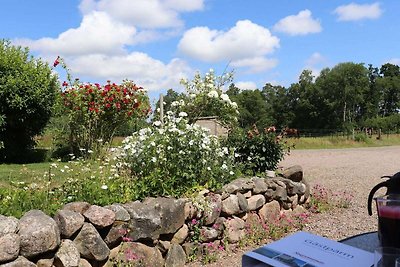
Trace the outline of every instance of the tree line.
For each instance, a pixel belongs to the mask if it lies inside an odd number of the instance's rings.
[[[297,82],[292,84],[288,87],[266,83],[262,89],[250,90],[241,90],[231,83],[225,94],[238,104],[239,112],[238,123],[241,128],[249,128],[255,124],[259,128],[274,126],[281,129],[287,127],[308,130],[316,129],[342,131],[365,127],[387,130],[397,130],[400,126],[400,69],[398,65],[387,63],[378,68],[370,64],[366,66],[362,63],[347,62],[338,64],[332,68],[326,68],[321,71],[319,76],[315,77],[310,70],[303,70]],[[180,98],[180,94],[170,88],[164,98],[167,110],[172,102]],[[204,110],[203,115],[213,115]]]

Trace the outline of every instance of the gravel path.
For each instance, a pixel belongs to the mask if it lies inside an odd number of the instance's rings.
[[[354,196],[350,208],[333,210],[322,214],[313,215],[311,220],[305,227],[304,231],[306,231],[333,239],[338,240],[357,234],[370,231],[376,231],[377,227],[377,218],[374,205],[373,207],[374,215],[370,217],[367,212],[367,197],[372,187],[381,181],[380,177],[384,175],[392,175],[400,170],[400,146],[393,146],[389,147],[345,149],[315,150],[293,150],[279,165],[283,167],[288,167],[299,164],[303,167],[304,175],[311,187],[316,184],[319,184],[335,191],[350,191]],[[232,253],[221,255],[222,257],[218,262],[207,265],[211,267],[222,266],[229,266],[233,267],[240,266],[242,252]],[[195,263],[187,266],[202,266],[201,264]],[[377,191],[377,195],[386,191]]]

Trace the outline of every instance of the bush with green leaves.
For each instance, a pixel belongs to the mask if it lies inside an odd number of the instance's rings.
[[[206,130],[197,125],[188,124],[186,112],[180,112],[178,117],[174,116],[172,112],[168,112],[163,126],[160,121],[155,121],[152,127],[145,128],[124,139],[122,147],[123,151],[120,157],[120,165],[129,169],[132,178],[141,198],[148,196],[180,196],[192,190],[204,187],[211,189],[215,189],[230,181],[236,177],[233,167],[233,153],[226,148],[221,146],[217,136],[209,135]]]
[[[57,76],[53,74],[51,68],[45,62],[30,55],[28,48],[23,48],[14,46],[8,41],[0,40],[0,144],[3,148],[0,149],[0,162],[24,162],[29,154],[28,152],[35,146],[34,137],[40,134],[50,119],[58,90]]]
[[[275,170],[280,160],[282,160],[288,148],[282,138],[282,137],[276,135],[275,132],[259,131],[256,127],[247,132],[242,129],[235,129],[235,131],[231,132],[226,140],[227,146],[231,147],[235,149],[235,157],[236,163],[240,165],[242,172],[249,174],[263,173],[267,170]]]

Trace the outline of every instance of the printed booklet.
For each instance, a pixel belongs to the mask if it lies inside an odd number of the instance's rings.
[[[374,254],[370,252],[363,250],[341,243],[319,236],[305,232],[298,232],[279,240],[244,254],[242,258],[242,267],[267,267],[265,266],[282,267],[292,266],[299,267],[318,267],[322,266],[327,267],[364,267],[373,266],[374,262]]]

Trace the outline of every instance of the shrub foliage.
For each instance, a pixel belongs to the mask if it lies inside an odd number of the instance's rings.
[[[185,118],[187,114],[183,112],[180,113],[180,117],[173,116],[172,112],[168,112],[163,126],[160,121],[154,122],[153,127],[145,128],[134,134],[126,138],[123,143],[123,152],[120,159],[120,165],[127,167],[130,171],[133,181],[138,189],[139,197],[152,196],[179,196],[195,188],[204,187],[214,189],[229,181],[235,177],[233,169],[233,156],[227,148],[221,146],[217,137],[207,134],[206,130],[197,125],[188,124]]]
[[[50,118],[58,89],[57,81],[57,77],[53,75],[50,67],[40,59],[36,59],[29,55],[29,49],[14,46],[8,41],[0,40],[0,147],[3,146],[0,150],[0,162],[7,162],[11,161],[18,162],[25,161],[29,151],[34,145],[34,136],[40,134]]]

